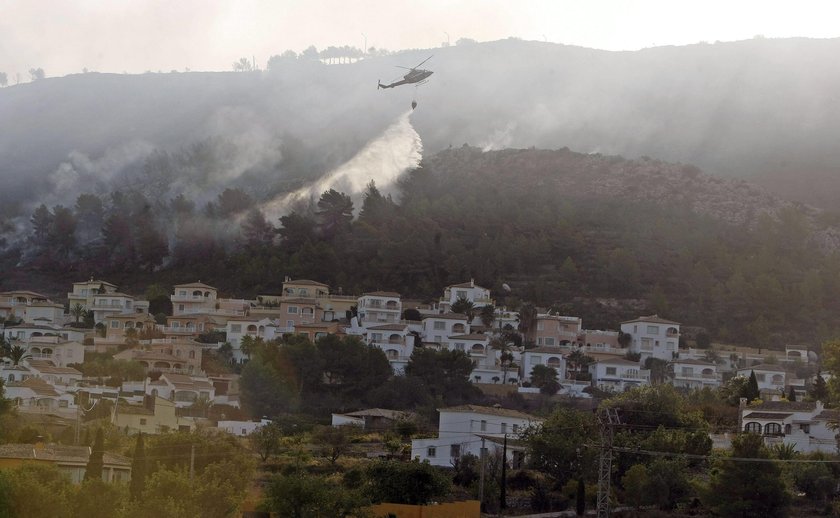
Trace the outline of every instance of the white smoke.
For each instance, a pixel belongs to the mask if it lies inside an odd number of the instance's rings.
[[[487,139],[479,144],[483,152],[509,148],[513,141],[513,134],[517,126],[517,122],[511,121],[503,128],[495,130]]]
[[[405,172],[418,167],[422,158],[422,140],[410,122],[411,110],[403,114],[381,134],[368,143],[351,159],[318,180],[293,192],[276,198],[263,204],[261,208],[269,220],[274,220],[287,213],[296,202],[319,197],[323,192],[332,188],[352,196],[362,193],[372,179],[379,189],[385,191]]]
[[[38,201],[50,207],[59,204],[72,207],[78,195],[86,193],[104,194],[119,186],[118,177],[128,168],[140,165],[155,149],[153,145],[144,141],[132,141],[117,147],[109,148],[100,158],[92,158],[86,154],[78,151],[72,151],[64,162],[49,176],[49,192]]]

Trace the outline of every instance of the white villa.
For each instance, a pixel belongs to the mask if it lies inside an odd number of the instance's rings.
[[[688,359],[676,359],[670,364],[673,370],[672,379],[672,384],[676,387],[680,387],[692,389],[701,389],[705,387],[715,388],[720,386],[722,379],[717,364],[700,360]]]
[[[835,428],[840,418],[840,410],[826,410],[822,402],[795,402],[777,401],[748,406],[743,401],[740,409],[740,423],[743,431],[762,435],[767,445],[780,444],[792,445],[799,452],[807,453],[819,451],[834,454],[840,446],[840,436]]]
[[[609,391],[620,392],[631,388],[650,384],[650,371],[641,369],[639,363],[622,358],[608,358],[592,363],[589,367],[589,371],[592,377],[592,384],[599,389]]]
[[[747,377],[751,376],[751,372],[755,372],[759,390],[763,393],[770,393],[776,395],[782,394],[786,387],[786,370],[778,365],[764,364],[759,364],[753,366],[741,368],[737,370],[737,374]]]
[[[515,467],[524,463],[525,447],[517,441],[521,432],[532,426],[541,424],[542,420],[533,416],[518,411],[494,407],[486,407],[474,405],[462,405],[454,407],[439,409],[439,430],[437,438],[412,440],[412,458],[438,466],[451,467],[456,459],[467,453],[480,457],[483,447],[485,452],[491,454],[502,449],[502,442],[506,436],[508,440],[508,459]]]
[[[452,285],[445,288],[444,293],[438,304],[438,308],[444,312],[449,312],[452,305],[459,299],[464,299],[473,303],[476,308],[495,304],[491,298],[489,289],[476,285],[472,278],[469,282]]]
[[[359,322],[361,326],[366,327],[373,325],[392,324],[397,324],[401,322],[402,310],[402,306],[399,293],[383,291],[366,293],[358,298],[357,307]]]
[[[643,363],[649,356],[669,362],[675,358],[679,348],[680,324],[676,322],[661,318],[657,315],[652,315],[635,319],[621,323],[621,331],[631,335],[630,351],[640,354]]]

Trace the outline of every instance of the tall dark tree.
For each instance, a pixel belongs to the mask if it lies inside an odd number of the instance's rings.
[[[165,235],[157,229],[153,221],[146,220],[143,224],[137,226],[136,233],[136,243],[138,266],[152,272],[158,267],[163,264],[164,259],[169,255],[169,250],[168,241]]]
[[[812,400],[825,402],[828,400],[830,393],[827,384],[819,371],[818,371],[809,389],[808,394]]]
[[[145,482],[147,467],[143,437],[142,432],[138,435],[132,460],[132,466],[131,479],[129,488],[130,494],[130,499],[134,501],[140,498],[145,488]]]
[[[760,398],[760,392],[756,376],[754,370],[751,371],[748,384],[746,390],[745,396],[749,403]]]
[[[77,226],[76,231],[78,239],[81,244],[85,244],[96,240],[101,237],[101,231],[104,215],[104,208],[101,197],[91,194],[81,194],[77,199],[75,204],[74,211],[77,222]]]
[[[283,246],[288,249],[292,250],[296,250],[300,248],[307,242],[315,238],[316,222],[304,214],[296,212],[293,212],[280,218],[281,227],[278,231],[281,237]]]
[[[253,208],[248,213],[241,226],[242,233],[245,243],[249,246],[254,248],[269,245],[271,244],[276,232],[275,228],[267,221],[263,213],[257,208]]]
[[[75,216],[71,210],[61,205],[58,205],[53,208],[53,219],[48,239],[50,246],[59,260],[67,260],[76,247],[76,230],[77,224]]]
[[[790,386],[789,389],[787,399],[792,402],[797,402],[796,393],[793,386]]]
[[[103,461],[104,453],[104,436],[102,428],[98,428],[96,435],[84,476],[84,480],[101,480],[104,465]]]
[[[253,204],[253,199],[246,193],[240,189],[236,188],[227,188],[217,196],[217,206],[219,215],[225,217],[243,212],[251,208]]]
[[[33,228],[33,235],[35,243],[41,246],[46,246],[51,232],[53,221],[53,215],[45,204],[41,204],[33,213],[30,220]]]
[[[317,209],[316,214],[318,223],[318,227],[322,235],[329,239],[337,235],[348,231],[353,217],[353,203],[349,196],[333,189],[330,189],[322,194],[317,204]]]
[[[777,464],[770,462],[745,462],[724,459],[718,462],[717,470],[713,473],[708,492],[704,498],[708,507],[718,516],[737,518],[752,516],[772,517],[786,517],[789,499],[782,476],[781,469]],[[770,459],[771,455],[759,434],[737,434],[733,439],[731,457],[735,459],[743,458],[754,459]],[[755,469],[758,464],[762,469]]]

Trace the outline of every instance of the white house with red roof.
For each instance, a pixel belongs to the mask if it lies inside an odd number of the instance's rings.
[[[644,362],[648,357],[652,357],[669,362],[676,358],[679,350],[680,324],[655,315],[641,317],[621,323],[621,332],[631,335],[630,351],[641,354],[641,361]]]

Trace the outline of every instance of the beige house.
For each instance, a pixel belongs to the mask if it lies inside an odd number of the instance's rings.
[[[133,434],[138,433],[159,434],[171,431],[190,431],[195,429],[195,422],[192,418],[180,417],[176,416],[176,403],[160,397],[147,396],[143,405],[134,405],[121,401],[116,406],[112,415],[111,423],[120,428]]]
[[[117,286],[108,282],[91,278],[89,281],[73,283],[73,291],[67,294],[68,302],[70,309],[76,304],[80,304],[84,309],[91,309],[94,303],[94,297],[99,294],[114,293],[117,291]]]
[[[26,464],[35,464],[54,465],[63,473],[69,476],[73,483],[78,484],[82,482],[92,449],[88,446],[77,446],[54,444],[35,443],[37,444],[8,444],[0,445],[0,468],[13,468]],[[104,451],[102,477],[105,482],[128,482],[131,477],[131,461],[127,457],[109,452]]]

